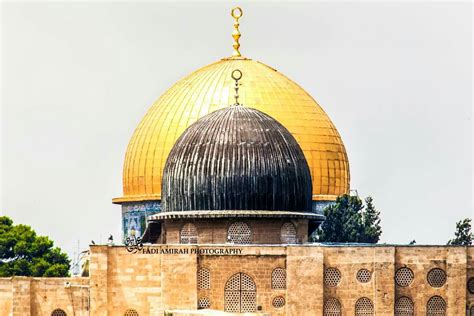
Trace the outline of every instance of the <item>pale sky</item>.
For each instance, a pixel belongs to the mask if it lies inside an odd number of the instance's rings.
[[[126,147],[134,129],[152,103],[176,81],[194,70],[231,54],[232,50],[230,1],[196,3],[148,2],[63,3],[59,2],[2,3],[1,78],[1,211],[16,222],[30,225],[40,234],[48,235],[71,256],[79,243],[82,249],[92,240],[105,242],[110,233],[120,240],[121,206],[111,204],[111,199],[122,194],[122,167]],[[338,128],[347,149],[351,172],[351,188],[357,190],[361,198],[370,194],[381,213],[383,230],[382,243],[406,243],[414,239],[420,244],[444,244],[453,236],[456,220],[473,216],[472,163],[472,8],[470,3],[347,2],[261,3],[241,1],[244,14],[241,20],[241,51],[245,56],[259,60],[277,69],[301,85],[318,101]]]

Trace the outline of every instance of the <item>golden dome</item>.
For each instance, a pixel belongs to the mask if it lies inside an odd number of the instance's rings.
[[[127,148],[123,172],[123,197],[114,199],[113,203],[153,200],[161,200],[162,173],[169,153],[175,142],[187,127],[205,115],[218,109],[228,106],[234,102],[234,84],[230,73],[235,69],[240,69],[244,75],[241,85],[239,101],[246,106],[255,108],[273,117],[288,129],[297,140],[303,151],[311,171],[313,188],[313,200],[334,200],[339,195],[348,193],[350,177],[348,158],[340,135],[327,115],[311,96],[294,82],[274,69],[260,62],[240,57],[224,59],[199,69],[176,83],[159,98],[148,111],[136,129]]]

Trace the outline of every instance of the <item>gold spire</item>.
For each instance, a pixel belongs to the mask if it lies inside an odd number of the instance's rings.
[[[238,91],[239,89],[239,81],[242,77],[242,72],[238,69],[236,69],[232,71],[231,76],[235,81],[235,88],[234,86],[235,93],[234,98],[235,96],[235,102],[234,106],[238,106],[240,105],[238,101],[239,97]]]
[[[239,40],[241,36],[241,34],[239,30],[239,19],[242,17],[243,13],[242,9],[239,7],[234,7],[231,12],[231,16],[235,19],[234,25],[234,29],[232,33],[232,36],[234,40],[233,46],[234,50],[232,56],[235,57],[241,57],[241,54],[239,50],[240,46]]]

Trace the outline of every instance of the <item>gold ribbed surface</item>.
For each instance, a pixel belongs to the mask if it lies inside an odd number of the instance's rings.
[[[240,69],[243,74],[239,91],[239,102],[244,105],[255,108],[273,117],[285,126],[296,139],[303,150],[311,171],[313,187],[313,200],[334,200],[337,196],[348,192],[350,177],[347,155],[339,133],[327,115],[311,96],[295,83],[274,69],[259,62],[243,58],[231,58],[221,60],[198,70],[179,81],[163,94],[151,107],[136,129],[127,148],[123,172],[123,197],[114,199],[114,203],[161,199],[161,185],[163,168],[172,146],[185,129],[199,118],[209,113],[234,103],[234,82],[231,77],[231,72],[235,69]]]

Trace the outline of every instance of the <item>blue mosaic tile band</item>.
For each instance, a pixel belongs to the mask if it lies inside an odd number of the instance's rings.
[[[161,211],[161,201],[149,201],[145,202],[126,203],[122,204],[122,227],[123,239],[129,236],[134,235],[138,237],[141,237],[145,230],[147,225],[147,220],[148,216],[155,214]]]

